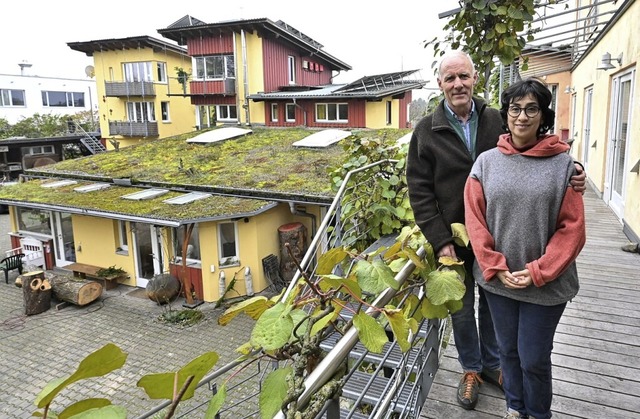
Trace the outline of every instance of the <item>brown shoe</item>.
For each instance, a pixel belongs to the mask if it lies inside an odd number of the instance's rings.
[[[457,401],[465,410],[474,410],[478,400],[479,386],[483,381],[479,374],[475,372],[465,372],[459,383],[457,393]]]

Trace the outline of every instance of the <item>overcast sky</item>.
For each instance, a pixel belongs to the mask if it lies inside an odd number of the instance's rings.
[[[41,0],[30,1],[18,0],[5,9],[0,30],[0,74],[20,74],[19,62],[26,61],[32,64],[28,74],[51,77],[85,78],[85,67],[93,64],[93,58],[69,48],[66,43],[146,35],[161,39],[165,39],[156,31],[170,25],[187,14],[208,23],[234,19],[268,18],[274,21],[282,20],[322,44],[324,51],[353,67],[334,80],[338,83],[350,82],[364,76],[404,70],[421,69],[420,78],[431,81],[426,87],[437,88],[431,67],[434,60],[432,48],[423,48],[424,41],[441,35],[445,20],[438,18],[438,14],[458,7],[458,0],[425,1],[397,0],[385,3],[366,1],[317,2],[280,0],[241,0],[225,2],[193,0],[182,2],[154,2],[130,0],[114,0],[104,3],[74,0],[59,1]]]

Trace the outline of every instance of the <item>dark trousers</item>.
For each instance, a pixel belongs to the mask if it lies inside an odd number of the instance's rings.
[[[553,306],[545,306],[517,301],[509,298],[486,292],[486,298],[493,318],[498,344],[503,375],[503,384],[507,407],[517,411],[523,416],[538,419],[547,419],[551,417],[552,388],[552,371],[551,356],[555,331],[565,308],[567,303]]]

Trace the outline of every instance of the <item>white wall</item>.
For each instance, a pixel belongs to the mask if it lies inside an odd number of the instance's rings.
[[[97,103],[96,84],[95,80],[90,78],[82,79],[58,78],[27,75],[16,75],[0,74],[0,90],[24,90],[25,106],[1,106],[2,102],[0,99],[0,118],[6,119],[10,124],[14,124],[24,118],[30,117],[35,114],[70,115],[84,111],[97,110]],[[43,107],[42,91],[84,92],[84,107]]]

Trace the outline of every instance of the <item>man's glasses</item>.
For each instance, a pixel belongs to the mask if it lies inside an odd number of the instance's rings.
[[[521,108],[517,106],[509,106],[508,111],[509,116],[516,118],[520,115],[523,110],[524,110],[526,116],[530,118],[532,118],[538,115],[541,109],[537,106],[529,106],[525,108]]]

